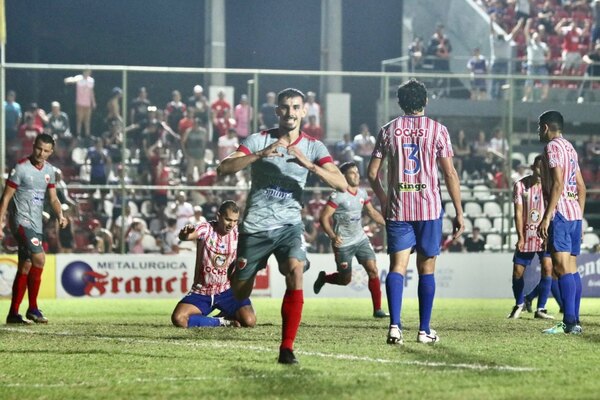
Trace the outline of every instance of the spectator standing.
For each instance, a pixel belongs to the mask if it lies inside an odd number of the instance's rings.
[[[20,127],[17,135],[16,146],[16,158],[14,161],[18,160],[26,156],[27,149],[31,149],[36,138],[39,134],[43,133],[43,128],[36,124],[35,125],[35,121],[34,116],[30,114],[26,114],[24,119],[24,123]]]
[[[306,111],[305,123],[310,116],[315,116],[317,125],[320,125],[322,112],[320,104],[316,102],[316,93],[308,90],[306,101],[304,106]]]
[[[176,202],[172,205],[171,210],[177,220],[176,230],[179,231],[186,225],[190,222],[190,219],[194,216],[194,212],[192,204],[187,201],[187,197],[185,191],[179,191],[176,197]]]
[[[71,77],[64,78],[64,84],[76,84],[76,133],[78,137],[81,137],[83,127],[85,134],[88,138],[91,134],[91,122],[92,112],[96,107],[96,102],[94,90],[95,81],[91,74],[92,73],[90,69],[85,69],[82,74]]]
[[[176,229],[177,225],[177,218],[167,218],[166,227],[162,230],[160,235],[161,239],[161,254],[179,254],[179,248],[178,244],[179,242],[178,235],[179,231]]]
[[[520,19],[509,34],[500,33],[496,34],[494,27],[496,19],[496,14],[490,14],[490,33],[491,65],[491,72],[496,75],[509,74],[513,72],[513,59],[514,43],[513,39],[517,33],[523,26],[524,20]],[[492,80],[491,95],[493,99],[502,99],[502,86],[507,83],[504,79],[499,78]]]
[[[200,118],[194,118],[192,126],[183,133],[181,141],[183,153],[186,160],[186,169],[187,183],[189,184],[195,181],[194,178],[194,170],[197,169],[198,176],[201,176],[205,171],[205,155],[208,139],[208,133],[202,124]]]
[[[218,156],[220,162],[226,157],[239,146],[239,141],[237,133],[234,128],[230,128],[227,132],[227,135],[219,137],[218,142]]]
[[[165,118],[168,125],[175,133],[178,129],[179,121],[184,117],[186,110],[186,106],[181,100],[181,93],[177,90],[172,91],[172,100],[167,104],[165,108],[164,113]]]
[[[144,227],[141,221],[134,220],[131,225],[130,229],[127,235],[128,254],[144,254],[144,249],[142,243],[144,233],[143,230]]]
[[[147,91],[145,87],[140,87],[137,97],[131,102],[130,109],[130,117],[129,122],[135,124],[140,124],[140,128],[141,127],[146,124],[143,122],[148,120],[148,107],[150,107],[151,103],[148,97]]]
[[[591,30],[591,39],[590,43],[592,47],[599,43],[600,37],[600,0],[592,0],[591,7],[593,22]]]
[[[222,127],[228,123],[229,123],[229,118],[231,118],[232,107],[230,103],[225,99],[226,94],[222,89],[218,93],[218,99],[211,104],[211,115],[213,127],[213,143],[217,143],[219,137],[224,135],[228,131]],[[226,118],[225,116],[226,109],[229,111],[229,115]]]
[[[429,42],[427,49],[427,55],[433,59],[433,67],[434,71],[438,71],[444,73],[449,73],[450,69],[449,61],[452,48],[449,38],[444,33],[444,24],[437,24],[436,29]],[[436,81],[435,86],[437,90],[436,96],[440,97],[448,95],[449,86],[449,82],[447,78],[441,78]]]
[[[424,62],[425,50],[423,43],[422,38],[418,36],[416,36],[411,43],[408,48],[409,62],[409,71],[413,72],[422,70]]]
[[[9,90],[6,96],[6,100],[4,101],[5,115],[5,124],[6,140],[7,148],[11,148],[12,143],[16,140],[17,135],[20,125],[22,117],[22,110],[20,104],[16,100],[16,92],[13,90]]]
[[[107,111],[107,115],[105,119],[105,123],[108,128],[113,122],[123,123],[123,119],[121,115],[121,109],[122,93],[123,93],[122,89],[118,87],[114,87],[111,92],[111,96],[107,102],[106,107]]]
[[[209,109],[208,100],[204,94],[203,87],[200,85],[195,85],[193,89],[193,95],[188,99],[187,104],[188,108],[193,108],[195,112],[195,116],[201,119],[203,125],[208,124],[209,118]]]
[[[560,70],[562,75],[576,75],[582,63],[582,58],[579,49],[580,43],[583,37],[589,33],[589,21],[586,20],[584,29],[578,28],[576,21],[570,18],[562,18],[555,27],[555,30],[560,37],[562,37],[562,42],[561,46],[562,50],[562,61]]]
[[[242,139],[248,136],[251,126],[253,114],[253,109],[250,105],[248,101],[248,97],[245,93],[240,96],[240,103],[235,106],[234,113],[234,118],[236,122],[235,126],[239,138]]]
[[[266,95],[266,102],[262,104],[258,117],[259,121],[259,129],[270,129],[278,126],[278,119],[276,113],[276,109],[277,105],[275,104],[276,94],[273,92],[268,92]]]
[[[53,101],[51,104],[51,111],[48,115],[48,122],[47,131],[55,140],[64,144],[70,144],[72,136],[70,130],[70,124],[68,115],[65,112],[61,111],[61,104],[57,101]]]
[[[376,142],[376,138],[372,135],[367,124],[364,123],[360,125],[359,132],[354,138],[353,141],[355,145],[356,155],[362,159],[362,163],[363,169],[359,171],[361,175],[366,177],[367,172],[365,168],[370,158],[375,147]]]
[[[584,90],[586,85],[588,85],[588,90],[592,91],[594,83],[589,79],[590,77],[595,78],[600,77],[600,42],[595,44],[593,51],[583,56],[582,61],[587,65],[585,74],[584,79],[580,84],[578,91],[578,96],[577,103],[583,103],[585,99]]]
[[[471,74],[471,100],[484,100],[486,97],[486,90],[487,82],[482,76],[487,74],[488,68],[486,59],[481,53],[479,48],[474,48],[472,56],[467,63],[467,67]]]
[[[317,124],[317,120],[316,116],[312,115],[312,116],[308,117],[308,122],[303,126],[302,131],[308,135],[318,140],[323,140],[323,130],[321,126]]]
[[[542,85],[542,93],[540,99],[542,101],[547,100],[549,89],[549,82],[547,77],[549,73],[547,63],[550,59],[550,52],[546,43],[542,41],[539,32],[530,33],[532,19],[528,19],[525,26],[524,32],[527,45],[527,76],[529,77],[525,83],[524,94],[522,100],[524,102],[532,101],[532,92],[534,81],[534,77],[538,77],[541,81]]]

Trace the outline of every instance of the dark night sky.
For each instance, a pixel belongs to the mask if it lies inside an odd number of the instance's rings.
[[[202,67],[204,50],[204,0],[106,0],[100,1],[78,0],[6,0],[7,38],[6,62],[33,62],[70,64],[141,65]],[[318,70],[320,61],[320,16],[321,2],[317,0],[292,1],[288,0],[226,0],[227,40],[226,66],[233,68],[253,68]],[[401,56],[401,0],[343,0],[343,68],[348,71],[379,71],[381,60]],[[44,107],[54,98],[69,100],[73,90],[62,85],[62,79],[68,72],[39,73],[7,71],[7,87],[16,89],[21,104],[36,100]],[[379,91],[378,80],[344,80],[344,90],[353,93],[353,113],[359,113],[351,122],[354,130],[363,118],[375,129],[374,103]],[[131,85],[146,84],[156,104],[167,103],[169,91],[176,87],[188,92],[186,77],[162,76],[132,78]],[[120,75],[96,72],[98,102],[112,87],[120,84]],[[313,79],[300,89],[316,91],[318,82]],[[244,90],[245,77],[227,82]],[[361,98],[369,102],[370,106],[361,105]],[[275,79],[273,85],[286,84]]]

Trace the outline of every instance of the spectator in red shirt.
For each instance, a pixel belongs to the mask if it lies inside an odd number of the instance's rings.
[[[323,130],[321,126],[317,123],[317,119],[315,115],[310,115],[308,118],[308,122],[303,126],[302,131],[312,137],[322,142],[323,136]]]

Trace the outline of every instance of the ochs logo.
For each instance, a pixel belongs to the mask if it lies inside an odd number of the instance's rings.
[[[41,246],[41,241],[37,238],[35,237],[31,239],[31,241],[32,245],[37,247]]]
[[[539,211],[537,210],[532,210],[530,213],[530,220],[534,223],[538,222],[540,219],[541,215]]]
[[[63,287],[68,294],[79,297],[87,295],[90,295],[90,291],[95,287],[96,280],[99,279],[106,278],[106,275],[99,274],[94,271],[89,264],[81,261],[75,261],[68,264],[62,272],[61,281]]]
[[[247,265],[247,259],[243,258],[238,258],[237,261],[237,267],[239,270],[243,270]]]

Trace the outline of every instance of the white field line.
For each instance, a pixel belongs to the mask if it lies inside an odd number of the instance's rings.
[[[431,361],[404,360],[377,358],[347,354],[336,354],[295,350],[295,354],[317,357],[341,360],[354,361],[359,361],[384,364],[391,364],[421,366],[435,368],[448,368],[481,371],[529,372],[536,371],[536,368],[528,367],[517,367],[505,365],[494,365],[462,363],[451,363]],[[135,344],[162,345],[168,344],[176,346],[207,348],[221,348],[251,351],[262,353],[274,353],[275,349],[257,346],[237,345],[215,341],[205,341],[197,342],[165,340],[157,340],[139,339],[123,337],[109,337],[92,335],[85,337],[98,340],[126,342]],[[46,335],[51,336],[79,336],[70,332],[48,332],[33,330],[22,328],[4,327],[0,327],[0,330],[22,333]]]

